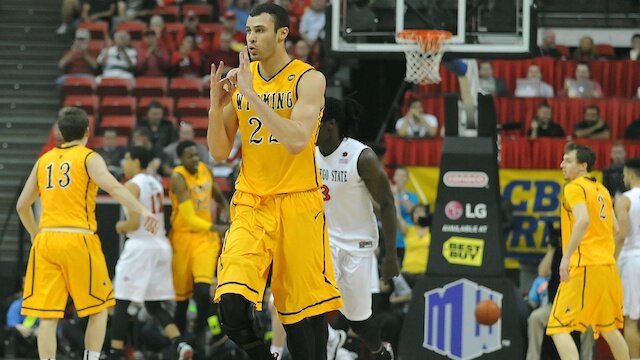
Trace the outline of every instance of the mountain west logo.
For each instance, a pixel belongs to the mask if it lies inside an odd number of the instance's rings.
[[[501,334],[502,326],[502,319],[490,326],[481,325],[476,321],[474,313],[476,305],[483,300],[490,299],[502,307],[502,294],[464,278],[448,284],[441,288],[437,288],[424,293],[425,304],[424,338],[423,347],[437,353],[455,360],[468,360],[477,358],[483,354],[499,350],[502,346]]]

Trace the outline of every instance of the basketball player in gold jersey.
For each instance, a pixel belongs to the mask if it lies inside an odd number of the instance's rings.
[[[152,214],[122,185],[110,174],[102,157],[86,147],[89,131],[89,121],[85,112],[77,108],[68,108],[62,110],[58,125],[65,143],[41,155],[31,173],[18,200],[17,210],[23,224],[31,236],[33,242],[30,252],[24,289],[22,314],[41,318],[38,333],[38,350],[40,359],[54,359],[56,355],[56,330],[58,319],[63,317],[68,298],[70,294],[80,317],[89,316],[85,339],[85,350],[83,359],[98,360],[105,336],[107,317],[107,308],[115,304],[114,295],[100,241],[96,233],[95,205],[98,187],[102,188],[123,205],[142,216],[147,230],[154,232],[157,222]],[[37,225],[31,206],[39,195],[43,212]]]
[[[584,332],[589,325],[593,328],[595,338],[601,333],[611,349],[616,360],[629,360],[629,351],[622,334],[617,330],[623,327],[622,296],[622,287],[614,256],[614,232],[618,231],[612,204],[608,190],[594,178],[589,176],[595,161],[595,155],[592,149],[585,145],[571,143],[566,146],[561,166],[564,178],[569,182],[564,186],[561,213],[563,255],[559,268],[561,282],[556,294],[547,327],[546,333],[552,336],[560,357],[564,360],[579,360],[578,350],[570,334],[574,330]]]
[[[333,273],[320,188],[322,184],[315,160],[315,142],[324,104],[325,77],[305,62],[291,59],[285,49],[285,40],[289,32],[289,16],[281,6],[264,3],[253,8],[247,21],[246,30],[247,48],[240,53],[240,66],[233,75],[221,80],[223,63],[211,70],[211,103],[207,141],[214,159],[219,160],[228,158],[237,129],[241,132],[243,161],[231,207],[231,226],[226,238],[218,266],[218,286],[213,300],[220,303],[221,324],[227,335],[238,344],[255,360],[271,359],[272,355],[252,330],[253,308],[261,309],[268,273],[272,272],[271,285],[275,306],[287,333],[288,347],[295,360],[326,359],[327,326],[324,313],[343,306]]]
[[[175,315],[175,321],[181,332],[185,331],[187,307],[192,294],[197,306],[197,317],[194,330],[201,345],[211,308],[210,291],[222,242],[217,232],[221,229],[212,218],[212,199],[216,200],[222,217],[228,219],[228,202],[219,189],[210,170],[199,158],[197,146],[193,141],[185,140],[176,145],[176,153],[182,164],[175,168],[171,176],[170,195],[172,206],[170,239],[173,247],[173,274],[177,305]]]

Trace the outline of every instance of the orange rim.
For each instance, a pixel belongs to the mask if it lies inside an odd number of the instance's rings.
[[[404,30],[397,33],[397,37],[404,40],[413,41],[419,44],[422,51],[426,51],[433,50],[438,51],[441,43],[450,39],[452,36],[451,32],[442,30]]]

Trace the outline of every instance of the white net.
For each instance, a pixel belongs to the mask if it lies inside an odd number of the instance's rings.
[[[444,48],[443,44],[451,37],[451,33],[443,31],[434,31],[418,30],[410,31],[405,30],[400,32],[396,35],[396,42],[402,46],[406,57],[406,70],[405,81],[417,84],[435,84],[440,82],[439,66],[444,52]]]

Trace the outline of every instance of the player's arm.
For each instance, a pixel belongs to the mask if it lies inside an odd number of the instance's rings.
[[[374,201],[379,204],[382,224],[385,242],[385,257],[383,263],[383,278],[388,280],[399,274],[399,267],[397,262],[396,239],[397,224],[396,221],[396,211],[394,197],[386,174],[376,154],[370,149],[365,149],[361,153],[358,159],[357,167],[358,171]]]
[[[37,162],[33,168],[17,201],[16,208],[20,219],[25,228],[33,239],[39,230],[35,218],[32,207],[33,204],[36,200],[39,194],[39,191],[37,183]]]
[[[583,237],[588,228],[590,222],[584,191],[579,185],[569,184],[565,186],[564,192],[565,198],[572,210],[574,220],[571,230],[571,234],[566,249],[563,250],[563,256],[560,265],[560,273],[561,281],[567,281],[569,278],[568,270],[571,256],[579,247]]]
[[[292,154],[297,154],[307,147],[310,139],[319,122],[321,111],[324,106],[324,97],[326,82],[324,75],[318,71],[312,70],[304,73],[298,81],[297,89],[298,99],[292,110],[290,121],[277,114],[254,90],[252,77],[249,67],[249,60],[245,49],[240,54],[240,67],[237,74],[238,82],[238,89],[247,100],[265,126],[278,141]]]
[[[116,230],[118,234],[124,234],[128,232],[132,232],[138,228],[140,221],[140,217],[138,213],[129,210],[128,215],[126,220],[121,220],[116,223]],[[130,181],[125,184],[125,188],[136,198],[139,199],[140,195],[140,190],[137,184]]]
[[[95,152],[88,160],[86,164],[89,176],[95,181],[97,185],[111,195],[118,202],[129,209],[130,213],[139,213],[145,220],[145,228],[152,233],[156,232],[157,221],[155,217],[127,188],[117,181],[109,171],[103,158]]]
[[[227,79],[222,79],[222,74],[225,63],[221,62],[218,67],[212,64],[211,68],[210,87],[210,108],[208,114],[207,144],[210,152],[215,161],[223,161],[227,159],[233,147],[235,136],[239,126],[237,117],[231,103],[232,82]]]
[[[623,245],[629,230],[630,219],[629,216],[630,205],[630,201],[628,197],[623,195],[618,197],[615,204],[615,216],[617,220],[617,231],[615,231],[615,258],[617,258]]]
[[[181,174],[175,172],[170,176],[171,188],[175,195],[178,203],[178,209],[180,212],[182,217],[193,230],[198,231],[214,231],[215,229],[214,224],[196,215],[195,207],[189,195],[188,187],[184,178]]]
[[[553,256],[555,252],[555,248],[551,245],[547,245],[547,250],[543,258],[540,262],[538,266],[538,276],[548,277],[551,275],[552,267],[552,262]]]

